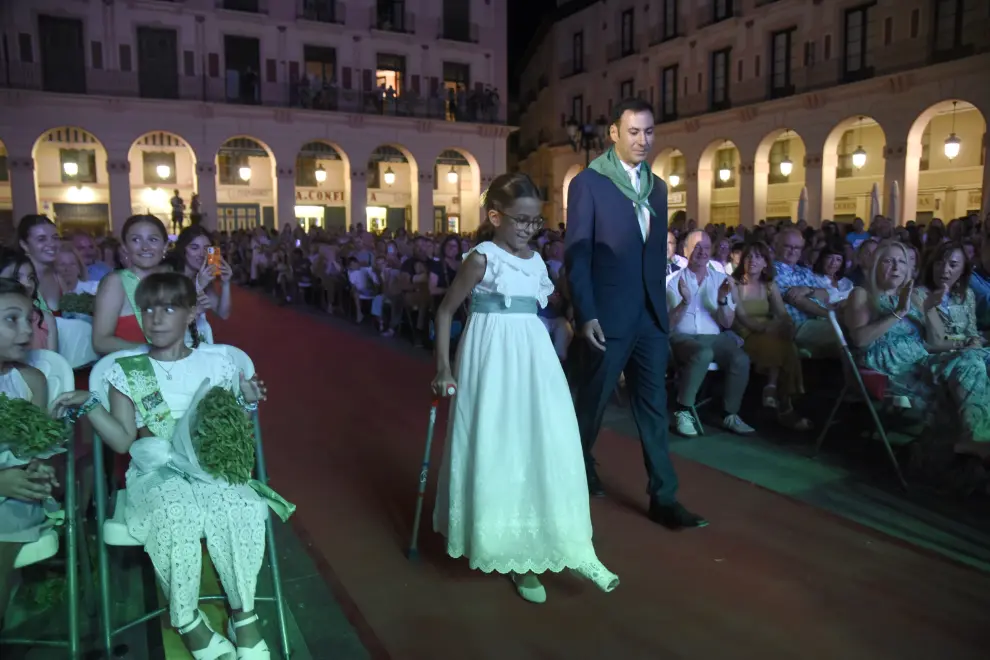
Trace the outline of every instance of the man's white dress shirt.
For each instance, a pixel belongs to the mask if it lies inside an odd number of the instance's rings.
[[[723,330],[715,318],[718,307],[718,290],[726,279],[726,274],[718,272],[709,262],[705,277],[699,285],[697,275],[686,268],[678,271],[667,280],[666,293],[668,312],[679,306],[683,298],[679,290],[679,282],[683,278],[691,294],[691,301],[676,326],[671,329],[671,333],[678,333],[690,335],[709,335],[720,334]],[[729,310],[735,310],[736,306],[730,293],[727,297]]]

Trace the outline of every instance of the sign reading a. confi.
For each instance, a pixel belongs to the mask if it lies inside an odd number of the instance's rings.
[[[339,202],[344,201],[344,191],[326,191],[313,189],[307,190],[296,190],[296,202]]]

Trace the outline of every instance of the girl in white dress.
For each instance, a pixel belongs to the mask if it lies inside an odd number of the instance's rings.
[[[1,625],[14,583],[14,563],[23,544],[37,541],[47,519],[41,502],[49,497],[56,483],[53,468],[38,461],[24,461],[17,458],[5,443],[4,431],[0,428],[0,623]],[[38,370],[25,364],[31,345],[33,329],[32,317],[34,306],[23,286],[15,280],[0,278],[0,392],[9,398],[28,400],[45,410],[47,403],[47,385],[44,375]]]
[[[147,275],[136,289],[135,300],[151,347],[146,355],[119,358],[108,372],[109,413],[95,395],[88,392],[67,393],[54,402],[55,415],[65,409],[81,407],[105,443],[118,453],[131,453],[131,462],[126,475],[127,496],[125,518],[129,533],[143,543],[169,602],[171,622],[196,660],[257,660],[270,658],[269,650],[259,631],[254,606],[257,578],[264,558],[267,514],[267,502],[247,485],[233,485],[222,479],[203,480],[191,477],[176,456],[173,435],[208,378],[209,384],[234,390],[247,408],[264,398],[264,386],[255,378],[248,380],[223,352],[185,345],[186,328],[195,323],[197,295],[192,279],[170,272]],[[228,635],[237,645],[212,630],[198,609],[203,537],[232,609]]]
[[[442,397],[453,386],[457,392],[452,404],[434,517],[434,528],[446,537],[449,556],[468,558],[471,568],[511,575],[519,594],[528,602],[543,603],[547,595],[537,576],[547,571],[574,570],[608,592],[616,587],[619,579],[599,562],[593,546],[587,479],[576,417],[567,382],[549,336],[536,311],[545,306],[554,289],[543,259],[528,246],[533,235],[542,225],[540,192],[524,174],[505,174],[495,178],[485,197],[485,223],[479,235],[480,244],[466,256],[436,315],[437,374],[433,382],[434,393]],[[449,361],[451,315],[471,295],[471,311],[452,372]]]

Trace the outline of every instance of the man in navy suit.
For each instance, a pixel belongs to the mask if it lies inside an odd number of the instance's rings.
[[[667,185],[652,174],[646,160],[653,143],[654,117],[650,104],[638,99],[628,99],[615,106],[608,134],[615,145],[574,178],[569,186],[565,260],[567,277],[583,352],[577,379],[576,407],[591,494],[600,498],[604,494],[591,451],[601,426],[604,411],[621,375],[624,371],[633,415],[638,428],[648,477],[649,519],[671,529],[706,526],[708,522],[684,508],[676,499],[677,477],[669,456],[665,379],[668,351],[668,322],[666,302]]]

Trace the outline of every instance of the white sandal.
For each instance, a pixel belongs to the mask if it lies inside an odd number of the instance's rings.
[[[212,634],[212,638],[206,648],[190,652],[194,660],[234,660],[237,656],[234,645],[227,639],[213,630],[208,621],[201,610],[197,610],[196,616],[191,623],[176,629],[180,635],[186,635],[197,627],[201,622]]]
[[[264,639],[261,639],[255,646],[251,647],[236,646],[236,656],[237,660],[269,660],[271,657],[270,651]],[[228,618],[228,635],[236,643],[236,629],[250,624],[259,621],[258,615],[254,612],[252,615],[240,620],[235,620],[232,616]]]
[[[522,583],[526,576],[514,573],[512,573],[511,578],[518,594],[526,601],[536,604],[541,604],[546,602],[547,597],[545,588],[537,579],[537,586],[527,586]]]

